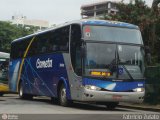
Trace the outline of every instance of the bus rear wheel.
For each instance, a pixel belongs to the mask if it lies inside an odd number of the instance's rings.
[[[117,102],[110,102],[105,104],[108,110],[113,110],[117,107],[119,103]]]
[[[60,105],[65,107],[69,106],[71,102],[67,99],[66,90],[65,86],[63,85],[65,84],[62,84],[59,91],[59,103]]]
[[[24,94],[23,86],[21,82],[20,84],[19,89],[19,97],[22,99],[32,99],[34,97],[32,95]]]

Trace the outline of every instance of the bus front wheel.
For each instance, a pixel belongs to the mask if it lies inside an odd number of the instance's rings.
[[[59,102],[61,106],[65,106],[66,107],[70,105],[70,102],[67,98],[66,92],[66,88],[65,88],[64,84],[62,84],[59,91]]]

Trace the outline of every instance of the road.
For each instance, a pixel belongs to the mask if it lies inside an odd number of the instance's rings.
[[[116,109],[111,111],[106,109],[105,106],[95,105],[89,104],[75,103],[74,106],[70,107],[63,107],[52,103],[48,97],[34,97],[34,99],[32,100],[20,100],[17,94],[6,94],[2,97],[0,97],[0,114],[4,114],[18,115],[16,114],[21,115],[23,114],[23,117],[24,119],[26,116],[24,115],[28,115],[27,117],[31,117],[35,116],[34,120],[35,120],[38,114],[39,118],[37,119],[42,119],[45,117],[53,117],[52,115],[57,116],[54,118],[58,118],[60,120],[66,120],[68,117],[68,120],[74,120],[75,118],[80,120],[85,119],[86,116],[87,118],[88,119],[97,120],[106,119],[106,117],[112,119],[125,119],[126,115],[133,115],[131,114],[137,115],[139,114],[144,116],[144,114],[152,114],[150,115],[158,114],[158,112],[147,111],[131,109],[117,107]],[[31,113],[32,115],[32,116],[30,115]],[[21,117],[22,117],[22,116],[18,116]]]

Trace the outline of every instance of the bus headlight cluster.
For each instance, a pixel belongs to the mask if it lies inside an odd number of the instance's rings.
[[[146,90],[143,88],[136,88],[132,90],[135,92],[144,92]]]
[[[97,91],[101,90],[101,88],[96,86],[90,85],[85,85],[85,89],[92,90],[97,90]]]

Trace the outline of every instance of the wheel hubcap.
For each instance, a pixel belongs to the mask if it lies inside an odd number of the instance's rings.
[[[21,86],[20,88],[20,96],[24,95],[23,94],[23,91]]]
[[[64,103],[66,99],[66,89],[64,87],[61,92],[61,99],[62,103]]]

